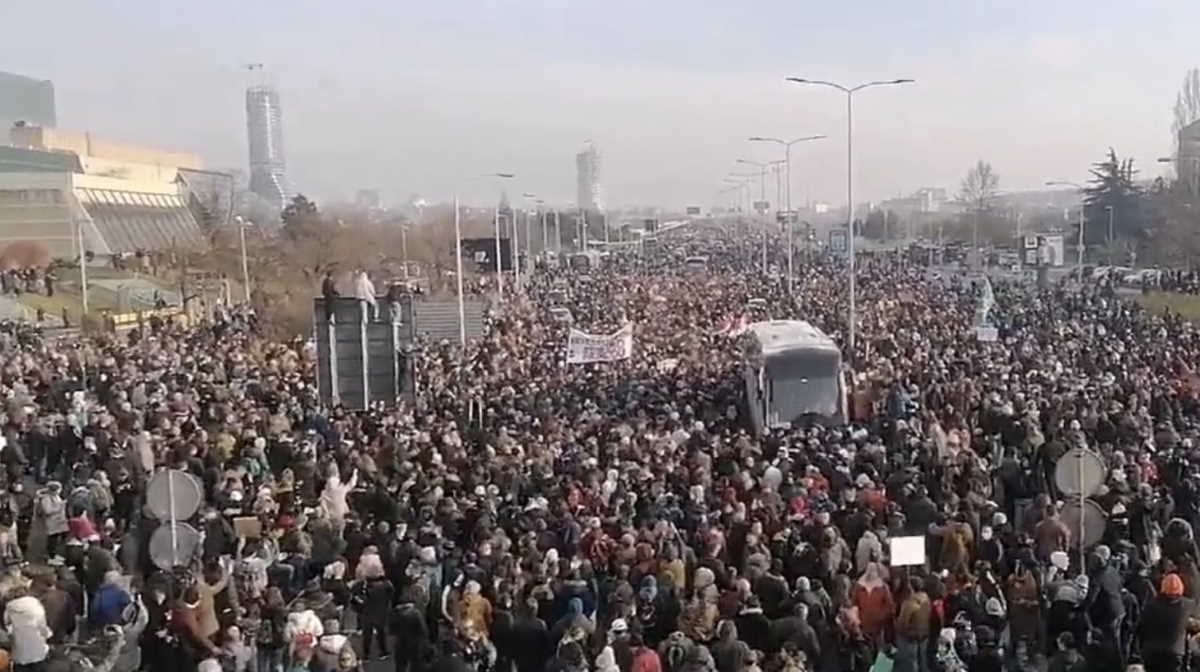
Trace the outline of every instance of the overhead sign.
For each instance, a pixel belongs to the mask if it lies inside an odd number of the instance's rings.
[[[753,205],[755,210],[764,213],[770,210],[770,205],[769,201],[762,200],[764,201],[755,201]]]
[[[701,214],[701,208],[698,206],[688,206],[686,209],[686,214],[690,216],[695,216]]]
[[[460,242],[465,261],[474,262],[477,267],[477,272],[484,273],[492,273],[496,272],[497,245],[494,237],[488,238],[465,238]],[[510,238],[500,238],[499,253],[502,271],[513,271],[512,247]]]
[[[847,238],[845,230],[834,230],[830,232],[830,239],[829,246],[831,251],[835,253],[843,253],[847,251]]]
[[[606,335],[595,335],[572,329],[569,335],[567,346],[567,364],[577,364],[618,361],[629,358],[632,354],[633,342],[633,326],[631,322],[613,333]]]
[[[1023,237],[1024,245],[1025,250],[1035,250],[1038,246],[1038,237],[1034,235],[1028,235]]]

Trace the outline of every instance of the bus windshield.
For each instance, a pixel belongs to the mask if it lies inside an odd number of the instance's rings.
[[[839,356],[836,352],[802,352],[780,353],[767,358],[766,371],[769,382],[769,412],[774,422],[789,422],[808,413],[834,418],[840,414]]]

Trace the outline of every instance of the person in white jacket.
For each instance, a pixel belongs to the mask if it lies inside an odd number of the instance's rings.
[[[323,516],[330,521],[335,535],[340,537],[344,530],[346,517],[349,511],[347,496],[357,485],[357,469],[352,473],[348,481],[342,483],[338,470],[334,466],[320,496],[319,507]]]
[[[355,284],[355,297],[371,306],[373,315],[372,319],[378,320],[379,314],[379,308],[375,294],[375,287],[368,274],[365,270],[360,269],[356,277]]]
[[[33,666],[44,661],[49,653],[48,640],[52,632],[47,622],[45,610],[38,598],[28,594],[22,589],[17,590],[18,597],[9,601],[4,611],[4,624],[11,638],[11,661],[18,670],[23,666]]]

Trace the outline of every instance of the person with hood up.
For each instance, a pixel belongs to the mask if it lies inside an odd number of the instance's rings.
[[[583,614],[583,601],[578,597],[567,600],[567,613],[554,624],[550,631],[550,638],[553,647],[557,649],[564,638],[572,631],[580,631],[586,636],[590,636],[594,629],[593,623]]]
[[[761,650],[765,653],[777,653],[790,644],[795,646],[806,654],[809,659],[815,661],[820,659],[821,651],[820,640],[814,628],[810,622],[810,613],[808,605],[802,602],[798,602],[792,606],[792,615],[776,620],[771,626],[771,633],[769,645]]]
[[[883,558],[883,547],[877,535],[871,531],[866,531],[860,538],[856,547],[855,556],[855,568],[857,573],[861,574],[865,572],[868,564],[882,562]]]
[[[751,651],[748,645],[744,642],[739,640],[737,627],[733,621],[726,620],[720,622],[717,629],[717,641],[712,645],[711,650],[717,672],[742,672]]]
[[[1159,594],[1149,602],[1141,616],[1139,627],[1142,655],[1147,672],[1173,671],[1182,669],[1182,664],[1186,650],[1189,625],[1195,626],[1196,602],[1184,596],[1184,584],[1178,575],[1171,573],[1162,578]]]
[[[878,563],[870,563],[860,579],[855,584],[852,591],[852,601],[857,608],[863,634],[871,641],[879,642],[894,618],[895,604],[891,591],[881,576]]]
[[[11,639],[10,649],[12,662],[16,671],[41,669],[50,651],[49,642],[52,633],[47,623],[45,610],[39,600],[22,589],[17,589],[9,593],[10,598],[5,607],[4,616],[5,627]]]

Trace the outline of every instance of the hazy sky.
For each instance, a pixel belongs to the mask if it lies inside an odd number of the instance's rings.
[[[614,204],[708,205],[736,158],[777,159],[777,149],[744,141],[747,136],[828,134],[830,138],[793,151],[794,198],[845,202],[845,100],[835,91],[784,83],[786,75],[843,81],[912,77],[916,85],[870,90],[855,99],[856,200],[887,197],[925,186],[955,187],[976,158],[990,160],[1007,191],[1035,187],[1048,179],[1081,180],[1110,145],[1137,160],[1145,177],[1160,174],[1154,159],[1168,152],[1171,106],[1186,69],[1200,63],[1195,36],[1200,4],[1189,0],[1098,3],[1081,0],[938,0],[811,2],[760,1],[701,3],[678,0],[392,1],[341,0],[123,0],[107,3],[67,0],[55,3],[0,2],[0,69],[55,81],[60,124],[134,141],[198,152],[212,168],[245,167],[244,87],[251,80],[240,64],[262,61],[282,93],[289,169],[298,189],[319,199],[349,198],[357,187],[377,187],[391,203],[415,193],[438,201],[456,192],[476,202],[496,192],[478,173],[507,170],[520,177],[509,193],[530,191],[562,203],[574,198],[574,154],[589,137],[604,151],[603,186]]]

